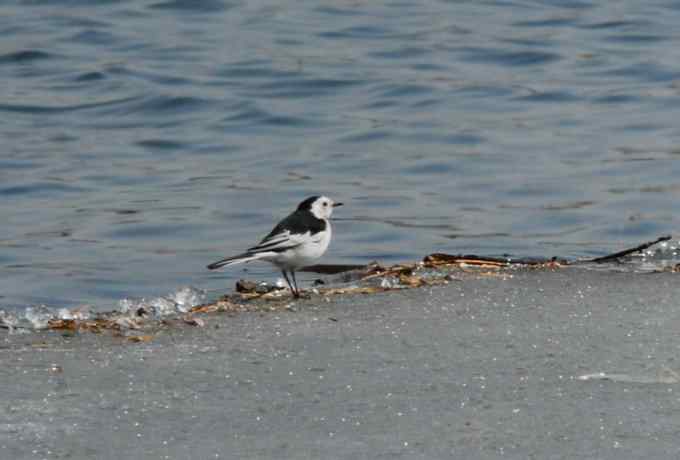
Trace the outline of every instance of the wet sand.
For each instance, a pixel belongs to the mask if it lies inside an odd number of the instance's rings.
[[[0,385],[3,395],[0,410],[0,458],[137,459],[416,459],[461,458],[566,459],[677,458],[680,453],[680,390],[676,373],[680,368],[680,287],[678,274],[640,274],[572,269],[512,271],[508,276],[466,276],[447,285],[368,295],[347,295],[326,300],[317,297],[296,302],[292,311],[205,315],[206,327],[181,326],[161,330],[149,343],[131,343],[110,334],[84,333],[66,338],[55,332],[11,335],[0,330]]]

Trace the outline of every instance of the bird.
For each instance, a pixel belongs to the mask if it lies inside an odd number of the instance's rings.
[[[270,233],[266,236],[256,245],[239,254],[219,260],[207,266],[208,270],[214,270],[222,267],[259,260],[267,261],[280,269],[294,297],[299,299],[300,295],[295,275],[296,270],[309,264],[323,255],[326,251],[331,241],[332,231],[329,220],[334,208],[344,204],[336,202],[326,196],[311,196],[303,201],[297,206],[296,210],[279,222]]]

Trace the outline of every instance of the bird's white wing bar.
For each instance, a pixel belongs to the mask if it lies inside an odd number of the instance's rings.
[[[310,231],[304,234],[292,234],[287,230],[277,234],[263,241],[259,244],[246,250],[249,253],[255,253],[272,251],[275,252],[280,252],[297,247],[303,244],[309,243],[312,240]]]

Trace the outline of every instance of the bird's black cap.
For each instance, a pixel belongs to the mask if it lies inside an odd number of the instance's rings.
[[[318,196],[313,196],[306,199],[299,204],[297,209],[298,211],[307,210],[307,211],[311,210],[312,206],[313,203],[319,198],[321,197]]]

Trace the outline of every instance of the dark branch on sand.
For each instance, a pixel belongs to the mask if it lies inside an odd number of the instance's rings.
[[[583,261],[583,262],[596,263],[603,263],[615,261],[625,256],[638,252],[645,250],[650,247],[661,242],[668,241],[673,237],[671,235],[667,235],[659,238],[653,241],[647,242],[633,248],[628,249],[604,256],[595,258]]]
[[[364,269],[368,266],[364,265],[336,264],[319,264],[303,267],[297,271],[304,272],[310,272],[319,274],[330,275],[342,273],[354,270],[359,270]]]

